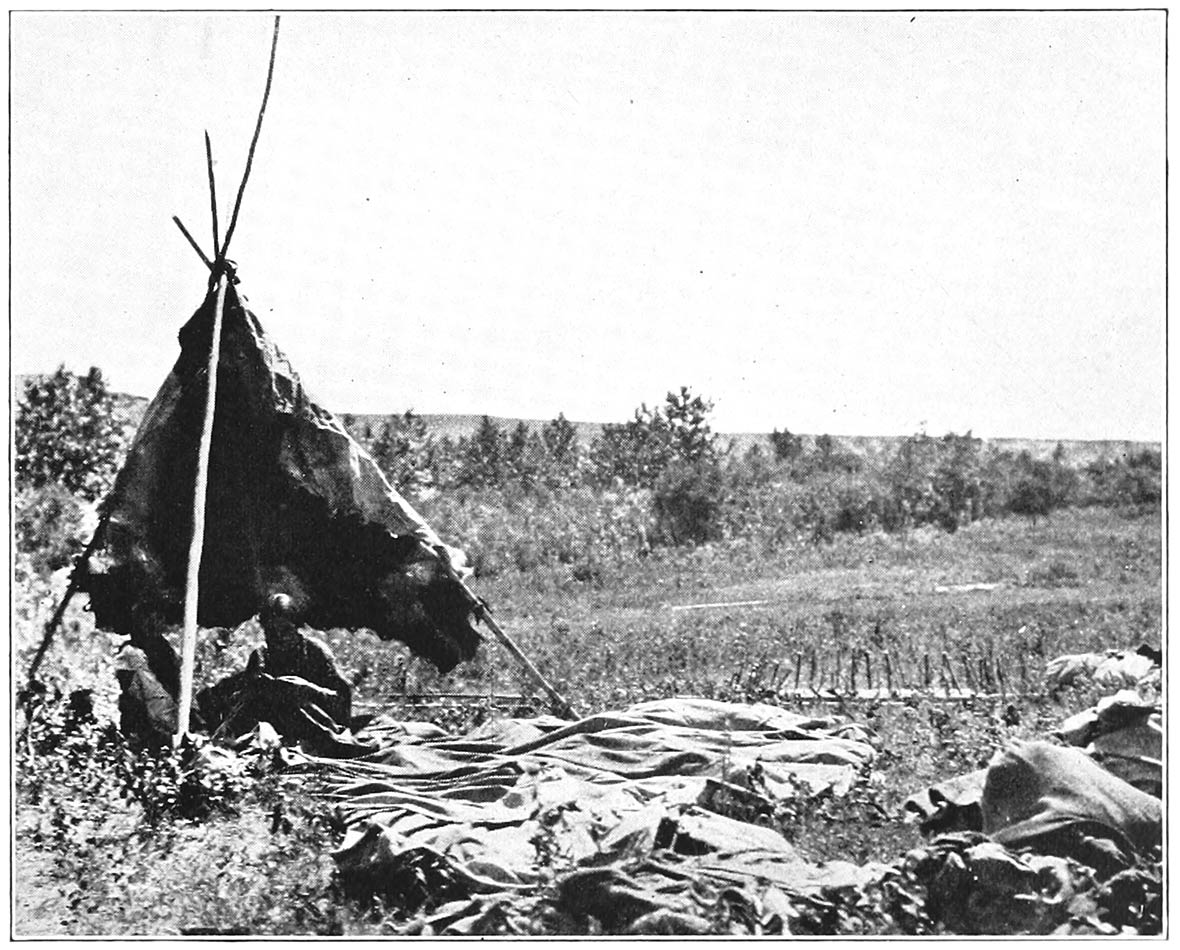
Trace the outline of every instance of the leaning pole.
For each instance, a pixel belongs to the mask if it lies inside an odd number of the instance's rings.
[[[218,278],[216,300],[207,373],[208,381],[203,425],[198,450],[193,509],[193,532],[189,550],[185,593],[179,698],[176,737],[177,741],[188,733],[192,703],[199,596],[199,577],[204,540],[209,460],[216,404],[216,392],[224,303],[229,277],[223,268]]]

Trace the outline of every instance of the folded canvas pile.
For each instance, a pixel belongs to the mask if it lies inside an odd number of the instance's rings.
[[[1089,685],[1111,691],[1142,686],[1159,688],[1162,662],[1162,651],[1145,643],[1134,650],[1124,649],[1056,657],[1047,664],[1045,675],[1046,686],[1054,694],[1070,686]]]
[[[818,893],[826,888],[862,885],[885,869],[838,862],[819,865],[805,861],[771,824],[775,798],[845,790],[874,758],[873,735],[865,728],[836,717],[813,718],[762,704],[735,704],[692,698],[644,703],[570,724],[551,718],[497,721],[457,740],[413,724],[376,724],[367,734],[384,741],[384,752],[362,761],[305,760],[301,767],[315,771],[350,831],[335,856],[343,876],[406,897],[415,880],[430,880],[432,896],[453,896],[460,904],[449,906],[430,928],[458,933],[497,903],[496,895],[512,894],[516,911],[540,887],[557,879],[560,910],[576,918],[592,918],[609,931],[692,933],[710,925],[701,916],[702,888],[737,889],[760,913],[787,902],[784,894]],[[478,907],[462,904],[482,894]]]
[[[910,865],[929,890],[931,915],[955,933],[1113,933],[1123,926],[1142,933],[1159,921],[1162,826],[1162,719],[1160,702],[1125,688],[1066,720],[1053,734],[1067,746],[1044,741],[1016,742],[997,752],[985,769],[959,776],[910,796],[904,807],[927,834],[940,836],[909,857]],[[1108,654],[1064,657],[1050,663],[1046,676],[1051,686],[1075,681],[1070,671],[1114,686],[1133,678],[1141,687],[1159,676],[1158,655],[1112,651]]]

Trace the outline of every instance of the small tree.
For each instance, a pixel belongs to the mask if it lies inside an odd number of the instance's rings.
[[[681,386],[679,393],[669,392],[666,397],[664,413],[672,456],[679,461],[691,465],[715,461],[716,456],[716,440],[707,417],[713,408],[713,403],[699,396],[694,396],[687,387]]]
[[[461,483],[460,474],[462,469],[461,452],[460,447],[445,434],[431,441],[427,455],[426,464],[431,476],[432,486],[445,490]]]
[[[617,478],[628,484],[646,487],[651,487],[667,465],[670,457],[669,439],[666,420],[659,410],[650,410],[644,402],[635,412],[633,419],[623,424],[606,424],[590,450],[599,479],[605,483]]]
[[[558,417],[545,424],[541,432],[544,453],[545,481],[551,488],[568,487],[577,484],[582,453],[575,426],[560,412]]]
[[[1157,506],[1161,505],[1162,489],[1162,459],[1160,450],[1146,449],[1131,455],[1127,461],[1127,472],[1120,494],[1132,504],[1143,506]]]
[[[1039,516],[1047,517],[1055,505],[1054,478],[1054,465],[1051,461],[1033,459],[1027,451],[1022,451],[1016,460],[1016,471],[1013,479],[1009,510],[1014,513],[1028,515],[1034,524]]]
[[[816,437],[814,449],[817,460],[817,466],[820,471],[832,471],[832,460],[836,453],[835,439],[829,434],[825,433]]]
[[[432,437],[424,420],[411,410],[406,410],[401,416],[394,415],[387,418],[379,434],[369,443],[368,448],[374,459],[396,489],[401,492],[410,492],[427,487],[433,483],[432,460]]]
[[[488,416],[484,415],[475,432],[469,437],[459,437],[458,452],[460,463],[457,479],[459,483],[477,488],[498,486],[503,483],[509,441],[508,434]]]
[[[935,522],[952,533],[962,524],[968,524],[982,516],[983,502],[979,457],[981,442],[969,431],[963,436],[950,433],[943,437],[939,445],[939,456],[932,482],[936,498]]]
[[[35,488],[55,483],[91,502],[109,491],[124,448],[123,431],[114,417],[115,402],[98,368],[93,366],[85,377],[74,376],[62,364],[52,376],[28,381],[18,407],[15,429],[15,477],[20,486]]]
[[[885,516],[886,527],[890,529],[900,528],[904,529],[936,521],[938,498],[934,483],[934,475],[939,463],[939,448],[936,440],[923,432],[903,439],[885,468],[883,475],[889,494],[889,505]]]
[[[826,433],[817,436],[811,453],[797,456],[790,466],[792,477],[806,477],[818,472],[827,474],[842,473],[852,473],[860,470],[864,464],[862,458],[854,452],[849,451],[831,435]]]
[[[653,511],[656,521],[657,537],[664,542],[676,545],[691,543],[696,544],[718,539],[721,535],[721,519],[724,484],[721,471],[715,460],[706,459],[693,462],[675,460],[661,473],[654,486],[653,499]]]
[[[60,485],[47,484],[37,488],[28,488],[16,492],[13,508],[13,535],[17,551],[29,558],[28,565],[35,574],[44,577],[74,562],[85,546],[85,514],[77,496]]]
[[[536,483],[541,470],[544,451],[540,437],[531,431],[525,421],[519,421],[508,436],[504,448],[502,479],[513,482],[526,490],[532,489]]]
[[[691,465],[716,462],[716,441],[707,418],[714,405],[682,386],[679,393],[668,392],[663,408],[649,409],[645,403],[636,410],[633,419],[621,425],[607,424],[590,450],[599,478],[603,481],[618,478],[629,484],[651,488],[671,463]]]
[[[776,461],[792,463],[797,460],[802,454],[804,450],[803,438],[785,429],[781,432],[775,428],[769,438]]]

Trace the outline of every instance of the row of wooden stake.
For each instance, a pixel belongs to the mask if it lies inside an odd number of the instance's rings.
[[[813,649],[806,653],[797,650],[790,659],[743,664],[730,678],[730,691],[752,695],[818,695],[855,696],[866,692],[878,694],[917,693],[964,697],[973,695],[1022,696],[1037,692],[1036,684],[1031,684],[1026,657],[1017,656],[1015,668],[1011,668],[994,655],[969,655],[965,652],[954,658],[946,649],[932,656],[929,651],[922,653],[915,667],[900,663],[890,650],[874,654],[868,649],[824,651]]]

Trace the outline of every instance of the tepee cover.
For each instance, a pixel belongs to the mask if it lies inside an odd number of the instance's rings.
[[[392,489],[372,458],[330,413],[311,400],[290,364],[231,285],[226,290],[213,434],[209,464],[204,551],[201,564],[198,622],[205,627],[236,625],[257,614],[269,593],[290,593],[304,623],[316,628],[369,628],[385,639],[398,639],[445,671],[474,654],[478,639],[464,594],[431,554],[442,542],[413,508]],[[181,355],[145,415],[111,493],[90,554],[80,568],[80,587],[88,592],[98,626],[128,635],[136,624],[180,623],[182,617],[198,446],[207,395],[207,367],[216,297],[213,289],[180,333]]]

